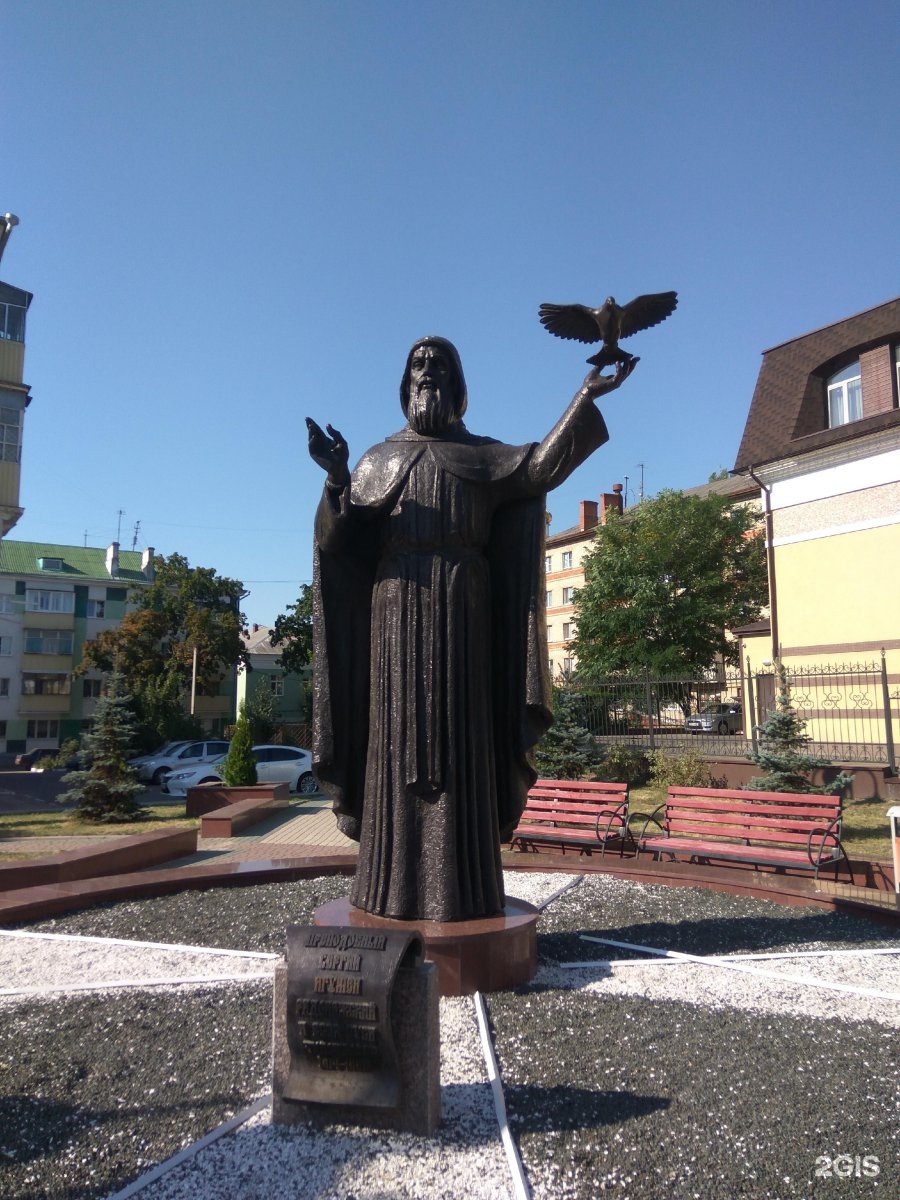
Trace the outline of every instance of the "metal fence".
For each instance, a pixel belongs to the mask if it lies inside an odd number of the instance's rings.
[[[700,678],[633,676],[613,676],[590,681],[570,680],[562,685],[573,697],[579,721],[600,741],[650,749],[690,747],[705,755],[741,756],[758,747],[758,727],[775,707],[779,681],[771,666],[754,671],[722,670]],[[785,666],[792,706],[806,725],[810,752],[838,762],[882,763],[896,770],[895,740],[900,723],[900,693],[890,694],[884,660],[878,663]]]

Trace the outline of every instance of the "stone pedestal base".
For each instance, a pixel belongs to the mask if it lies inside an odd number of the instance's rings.
[[[538,910],[524,901],[508,897],[504,915],[467,921],[441,923],[424,920],[401,921],[375,916],[352,906],[346,897],[322,905],[314,914],[314,924],[324,926],[349,926],[354,928],[417,931],[424,939],[426,958],[437,965],[440,995],[453,996],[510,989],[531,981],[537,969],[536,934]]]
[[[434,965],[427,962],[411,969],[402,969],[397,973],[391,1005],[391,1019],[400,1085],[400,1100],[396,1107],[383,1107],[303,1102],[288,1099],[283,1095],[290,1072],[291,1054],[287,1036],[287,1013],[288,969],[285,962],[276,965],[273,1012],[273,1081],[272,1122],[276,1124],[345,1124],[395,1130],[430,1136],[439,1126],[441,1118],[440,1073],[440,1040],[437,971]]]

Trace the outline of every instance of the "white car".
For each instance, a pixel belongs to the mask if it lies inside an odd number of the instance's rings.
[[[312,771],[310,751],[290,746],[278,745],[258,745],[252,747],[257,767],[257,779],[259,783],[288,782],[291,791],[303,794],[313,794],[319,789]],[[225,758],[223,754],[213,760],[180,769],[175,768],[163,779],[161,789],[164,793],[175,796],[185,796],[188,788],[207,783],[222,782],[221,765]]]
[[[176,748],[167,752],[143,756],[131,760],[129,764],[136,770],[139,781],[159,784],[170,771],[182,769],[195,764],[209,762],[224,755],[229,750],[229,741],[221,739],[216,739],[184,742],[175,744]]]

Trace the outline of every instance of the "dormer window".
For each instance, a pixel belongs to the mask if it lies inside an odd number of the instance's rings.
[[[862,418],[862,395],[860,362],[855,361],[827,379],[828,417],[829,428],[833,428]]]
[[[63,560],[59,557],[52,557],[44,556],[38,559],[39,566],[42,570],[51,571],[62,571],[63,567]]]

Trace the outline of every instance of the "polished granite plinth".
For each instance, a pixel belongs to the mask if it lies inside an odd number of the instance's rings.
[[[426,958],[437,965],[440,995],[453,996],[510,989],[529,982],[537,970],[536,929],[539,911],[525,901],[508,897],[503,915],[475,920],[443,923],[424,920],[403,921],[375,916],[351,905],[348,896],[322,905],[314,914],[314,924],[322,926],[347,926],[358,928],[409,931],[413,929],[424,939]]]

